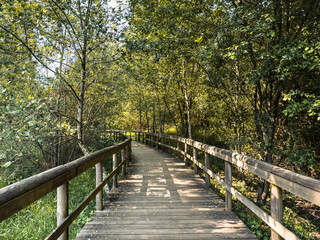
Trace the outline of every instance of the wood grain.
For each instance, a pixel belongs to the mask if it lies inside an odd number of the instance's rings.
[[[224,203],[212,190],[207,188],[204,180],[195,174],[179,160],[167,154],[140,143],[133,142],[133,150],[134,160],[128,170],[127,178],[120,181],[119,188],[112,190],[108,197],[104,210],[96,212],[75,239],[190,239],[257,239],[248,229],[233,213],[224,211]]]

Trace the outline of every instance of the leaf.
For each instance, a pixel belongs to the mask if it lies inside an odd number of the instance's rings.
[[[194,41],[198,43],[202,42],[203,38],[201,35],[197,40]]]
[[[2,167],[6,168],[10,166],[13,162],[9,161],[10,162],[7,162],[3,164],[1,164],[1,168]]]

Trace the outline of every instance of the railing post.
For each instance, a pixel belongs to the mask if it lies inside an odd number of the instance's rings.
[[[168,145],[171,147],[171,140],[169,136],[168,141]],[[172,153],[171,148],[169,148],[168,150],[169,155],[170,154]]]
[[[164,138],[162,133],[161,135],[161,142],[162,146],[161,144],[161,150],[164,151],[165,151],[165,147],[163,146],[164,142]]]
[[[181,141],[177,140],[177,144],[178,156],[181,156],[179,155],[180,153],[180,142]]]
[[[100,163],[97,163],[95,167],[96,167],[96,188],[102,182],[103,178],[103,171],[102,162],[98,162]],[[103,208],[103,191],[101,190],[96,196],[96,209],[97,211],[101,211]]]
[[[197,150],[193,145],[193,157],[196,162],[197,160]],[[197,174],[198,172],[198,168],[196,163],[194,161],[194,173]]]
[[[156,135],[156,146],[158,150],[159,148],[159,141],[160,137],[158,132]]]
[[[126,146],[125,148],[121,150],[121,160],[122,162],[126,160],[126,150],[125,152]],[[126,174],[126,164],[123,164],[122,167],[122,175],[125,176]]]
[[[118,186],[118,173],[116,173],[113,177],[113,188],[117,188]],[[114,153],[113,156],[113,170],[114,170],[116,169],[118,164],[117,163],[117,153]]]
[[[126,172],[129,166],[129,159],[130,161],[129,156],[129,143],[126,147],[126,158],[128,158],[125,165],[126,165]]]
[[[185,146],[184,151],[184,161],[186,166],[187,164],[187,159],[188,145],[186,140],[185,138],[185,142],[184,146],[185,144],[184,148]]]
[[[282,193],[282,189],[275,185],[271,184],[270,183],[271,187],[271,194],[270,192],[271,198],[271,216],[275,219],[281,223],[283,222],[283,210]],[[271,239],[274,240],[282,240],[283,238],[277,233],[272,229],[271,230]]]
[[[132,161],[132,155],[131,157],[132,148],[132,144],[131,146],[132,142],[130,142],[129,145],[129,153],[128,151],[129,157],[129,161]]]
[[[225,162],[225,182],[230,186],[232,186],[232,164],[226,161]],[[232,209],[232,195],[226,188],[225,203],[225,210],[227,211],[231,211]]]
[[[68,201],[68,182],[62,185],[57,188],[57,226],[58,226],[67,218],[68,214],[68,206],[69,208]],[[69,235],[68,230],[68,229],[63,233],[62,233],[58,239],[59,240],[68,240]]]
[[[210,169],[210,160],[209,155],[206,151],[205,154],[205,165],[207,169]],[[205,179],[206,185],[208,187],[210,187],[210,177],[208,173],[206,171],[205,175]]]

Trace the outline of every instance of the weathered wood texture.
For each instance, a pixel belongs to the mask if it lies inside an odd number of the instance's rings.
[[[0,221],[4,220],[48,193],[58,188],[57,193],[57,226],[46,238],[46,240],[56,239],[63,240],[68,239],[68,228],[71,224],[94,198],[96,196],[97,209],[101,210],[103,205],[102,192],[103,187],[113,178],[130,159],[131,139],[128,139],[119,144],[93,153],[87,156],[85,156],[67,164],[59,166],[16,183],[0,189]],[[77,176],[94,165],[96,165],[96,187],[69,216],[68,214],[68,181]],[[124,154],[124,149],[128,149],[128,158],[122,158],[123,161],[118,165],[114,166],[114,170],[102,181],[102,166],[101,161],[111,155],[116,156],[117,152],[122,151]],[[126,139],[123,135],[122,138]]]
[[[85,171],[108,157],[124,148],[130,144],[131,139],[129,139],[117,145],[97,151],[87,156],[82,157],[69,163],[51,169],[13,184],[0,189],[0,221],[4,220],[42,197]]]
[[[185,163],[190,160],[194,165],[197,170],[199,168],[205,172],[206,181],[208,187],[210,178],[214,179],[226,189],[226,201],[225,208],[228,212],[232,207],[232,195],[234,196],[268,225],[272,228],[272,240],[277,240],[283,238],[287,240],[298,240],[299,238],[282,224],[282,198],[281,193],[283,189],[288,191],[320,206],[320,181],[270,164],[265,162],[261,161],[227,150],[212,146],[199,142],[181,137],[156,133],[145,133],[150,142],[175,151],[181,155]],[[268,181],[272,186],[276,187],[278,193],[274,192],[274,196],[271,200],[271,216],[247,198],[232,186],[232,164],[239,168],[244,169]],[[215,174],[210,168],[209,159],[209,155],[220,158],[225,161],[225,179]],[[189,155],[188,150],[191,146],[196,149],[205,153],[205,166],[197,160],[197,153],[194,153],[193,156]],[[177,147],[171,146],[158,141],[159,137],[175,141]],[[183,149],[180,148],[180,142],[185,145]],[[138,131],[129,131],[135,135]],[[125,131],[118,131],[126,133]]]
[[[102,162],[100,162],[96,164],[96,187],[98,187],[100,185],[103,180],[103,167]],[[102,210],[103,206],[103,191],[100,191],[96,196],[96,210]]]
[[[155,150],[148,146],[136,142],[132,143],[134,160],[128,170],[127,178],[120,181],[119,188],[113,189],[109,195],[104,210],[96,212],[78,235],[76,239],[158,239],[257,239],[240,220],[233,213],[224,211],[224,203],[212,190],[207,188],[204,180],[194,174],[192,170],[186,167],[184,163],[165,153]]]
[[[58,226],[63,223],[63,222],[68,215],[69,206],[69,202],[68,185],[70,184],[66,183],[57,188],[57,224]],[[60,240],[67,240],[69,236],[68,235],[68,230],[67,230],[57,239]]]

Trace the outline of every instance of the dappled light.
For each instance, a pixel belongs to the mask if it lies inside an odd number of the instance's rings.
[[[0,7],[0,239],[61,240],[74,239],[95,210],[115,217],[107,219],[112,228],[107,231],[101,222],[89,223],[86,234],[99,229],[95,239],[105,239],[106,232],[118,239],[151,239],[197,239],[198,235],[208,239],[230,237],[245,238],[254,233],[259,240],[283,238],[287,240],[308,239],[320,239],[320,0],[64,0],[1,0]],[[236,219],[237,232],[233,234],[228,216],[232,210],[250,229],[239,227]],[[44,200],[44,214],[38,214],[32,204]],[[79,183],[78,176],[86,183],[75,192],[71,186]],[[47,200],[57,213],[47,221],[53,210],[45,207]],[[107,199],[112,210],[101,211]],[[128,175],[129,161],[134,158],[131,168],[132,175]],[[218,195],[225,200],[223,212]],[[114,222],[119,223],[121,231],[118,235]],[[25,219],[34,227],[23,227]],[[87,175],[86,171],[93,171],[94,177]],[[121,207],[113,208],[116,201]],[[127,214],[123,209],[132,209]],[[119,186],[119,178],[124,187]]]
[[[221,238],[227,239],[236,237],[240,239],[257,239],[233,213],[225,211],[223,201],[216,196],[211,190],[207,188],[204,182],[200,177],[193,175],[192,171],[186,167],[184,163],[177,159],[138,143],[134,141],[133,146],[134,160],[131,165],[128,177],[120,181],[120,186],[109,193],[108,200],[105,204],[105,210],[95,213],[91,221],[87,223],[76,239],[94,239],[99,238],[116,239],[124,237],[128,239],[209,239]]]

